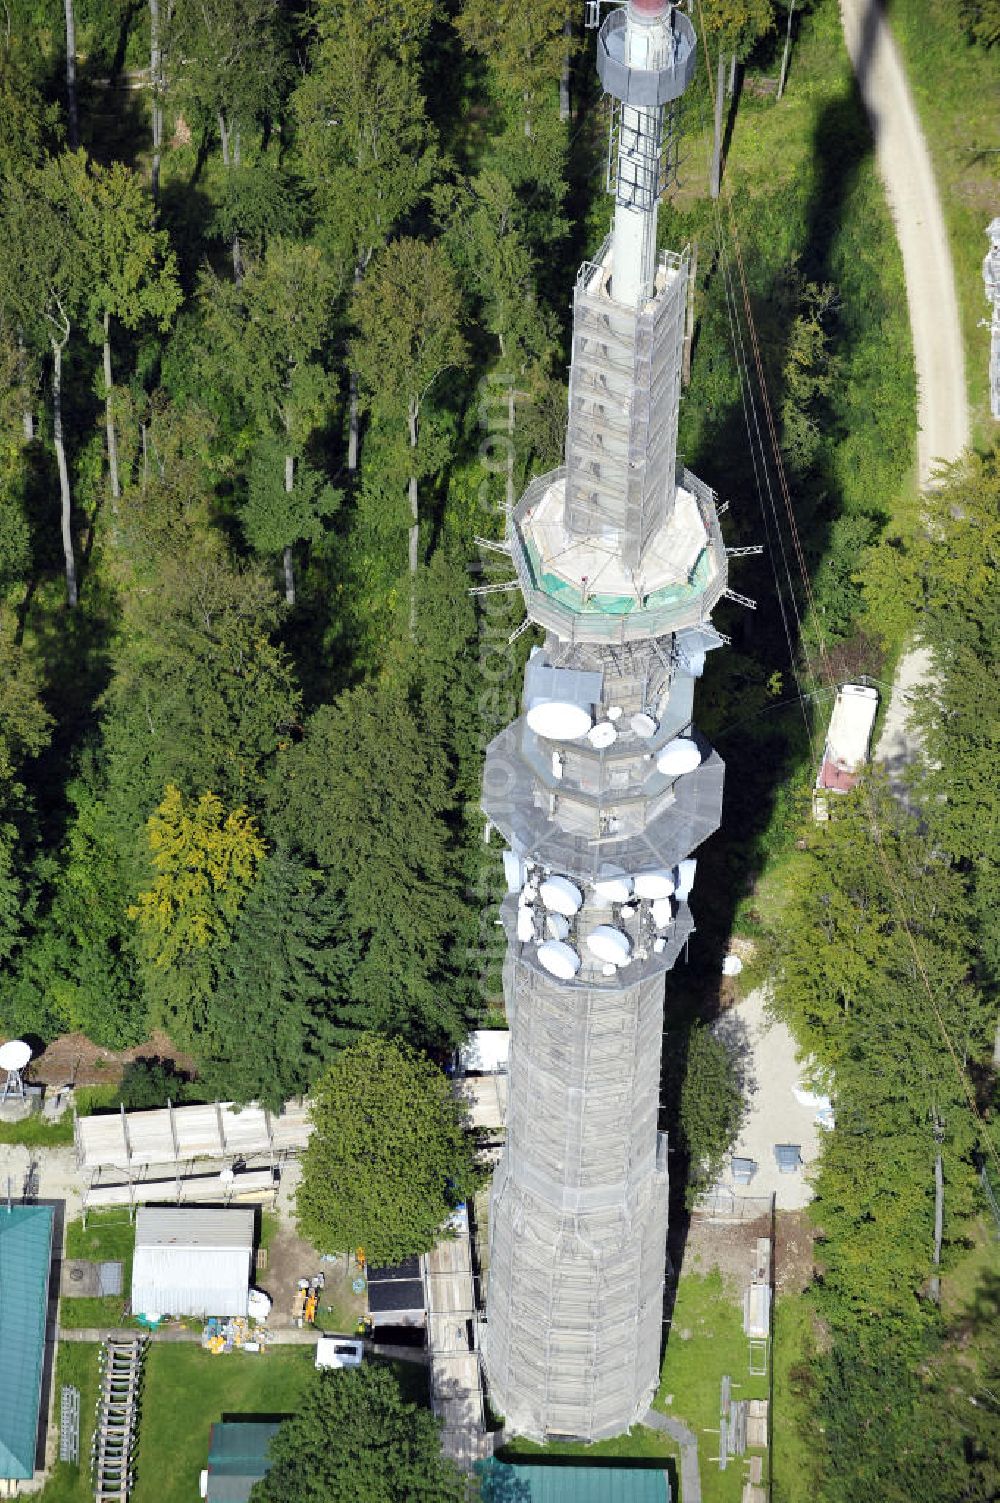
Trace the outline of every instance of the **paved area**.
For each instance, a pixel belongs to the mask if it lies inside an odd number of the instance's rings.
[[[931,161],[900,57],[880,3],[875,0],[840,0],[845,40],[874,136],[878,166],[896,228],[903,261],[918,383],[918,472],[921,488],[929,484],[936,463],[953,461],[969,442],[969,429],[963,349],[956,291],[950,251]]]
[[[682,1503],[701,1503],[701,1490],[697,1451],[697,1437],[679,1421],[650,1408],[643,1422],[647,1426],[666,1433],[679,1444],[681,1451],[680,1477]]]
[[[874,136],[878,164],[902,254],[918,387],[918,482],[921,489],[931,486],[937,464],[953,462],[968,445],[970,437],[962,337],[952,260],[931,161],[900,57],[881,6],[874,0],[840,0],[845,40]],[[920,741],[908,723],[909,693],[930,675],[930,655],[924,648],[913,648],[900,659],[883,730],[874,757],[887,765],[892,789],[905,798],[901,773],[921,755]]]
[[[739,1196],[774,1197],[777,1210],[794,1211],[803,1208],[813,1196],[807,1174],[818,1156],[823,1129],[816,1123],[817,1104],[799,1099],[795,1091],[805,1094],[802,1082],[803,1066],[796,1058],[797,1045],[787,1026],[766,1016],[767,987],[758,988],[722,1015],[714,1029],[730,1044],[742,1072],[749,1110],[732,1156],[753,1160],[758,1167],[749,1186],[735,1187],[728,1167],[720,1182]],[[794,1173],[780,1173],[774,1151],[777,1143],[800,1145],[802,1166]]]

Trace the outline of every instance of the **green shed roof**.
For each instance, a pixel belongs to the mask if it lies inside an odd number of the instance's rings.
[[[0,1478],[30,1480],[34,1470],[45,1343],[54,1207],[41,1205],[0,1206],[0,1353],[4,1354],[0,1366]]]
[[[670,1489],[664,1469],[644,1467],[607,1467],[595,1465],[528,1464],[508,1463],[492,1459],[482,1467],[482,1503],[670,1503]]]
[[[279,1422],[245,1421],[223,1421],[212,1425],[209,1452],[207,1497],[208,1503],[247,1503],[254,1483],[265,1476],[271,1464],[268,1451],[271,1440],[279,1428]]]

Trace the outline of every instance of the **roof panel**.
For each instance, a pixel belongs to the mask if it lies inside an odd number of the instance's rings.
[[[51,1206],[14,1205],[0,1209],[0,1349],[4,1355],[0,1368],[0,1478],[30,1479],[34,1469],[45,1336],[54,1211]]]

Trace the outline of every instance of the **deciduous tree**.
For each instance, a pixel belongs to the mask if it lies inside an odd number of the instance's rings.
[[[470,1483],[442,1453],[437,1423],[428,1409],[404,1401],[391,1368],[366,1362],[359,1370],[325,1371],[317,1374],[293,1417],[285,1421],[271,1445],[272,1466],[264,1479],[253,1486],[252,1503],[344,1503],[465,1503],[470,1497]]]
[[[470,1142],[464,1126],[461,1107],[446,1076],[431,1062],[405,1045],[366,1034],[338,1057],[311,1089],[312,1130],[297,1194],[297,1214],[302,1233],[319,1249],[338,1251],[362,1247],[371,1265],[393,1264],[410,1255],[428,1251],[442,1235],[443,1224],[454,1206],[476,1185]]]
[[[354,297],[354,313],[359,332],[352,344],[352,354],[367,404],[386,418],[404,422],[411,456],[408,492],[410,516],[408,560],[412,586],[419,562],[418,450],[422,409],[437,379],[450,367],[463,365],[468,357],[460,331],[460,297],[450,263],[441,242],[425,242],[402,237],[380,253]]]

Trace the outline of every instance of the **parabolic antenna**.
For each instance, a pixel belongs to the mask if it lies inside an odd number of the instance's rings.
[[[598,722],[588,733],[587,738],[591,745],[599,749],[607,748],[614,743],[617,738],[617,733],[614,726],[609,720]]]
[[[575,741],[586,735],[593,723],[591,714],[585,707],[568,701],[550,700],[535,704],[527,711],[527,722],[530,729],[544,738],[561,741]]]
[[[694,770],[701,763],[701,754],[695,742],[689,737],[678,737],[667,743],[657,755],[656,762],[659,771],[670,776],[679,776]]]
[[[655,926],[659,929],[666,928],[673,919],[673,908],[670,896],[654,900],[651,905],[651,915]]]
[[[517,923],[517,938],[520,943],[530,943],[534,938],[534,922],[533,909],[526,905],[518,908]]]
[[[0,1046],[0,1068],[9,1072],[20,1071],[29,1063],[32,1051],[30,1045],[20,1040],[11,1040]]]
[[[676,895],[679,901],[686,901],[690,895],[694,883],[697,864],[696,858],[688,858],[679,863],[677,869],[677,876]]]
[[[674,890],[674,882],[671,872],[664,870],[659,870],[636,875],[634,879],[634,887],[635,895],[642,899],[653,900],[671,896]]]
[[[568,937],[570,926],[568,918],[561,914],[549,912],[546,917],[545,926],[548,937],[559,940],[564,940]]]
[[[632,891],[632,879],[623,872],[608,871],[607,873],[599,877],[594,886],[594,891],[597,898],[606,903],[623,903],[628,901]]]
[[[539,963],[551,974],[560,979],[573,979],[580,967],[580,957],[574,948],[562,941],[550,940],[539,946],[537,953]]]
[[[658,722],[644,711],[631,715],[630,726],[634,734],[644,739],[648,739],[654,736],[658,728]]]
[[[600,961],[618,966],[626,964],[631,954],[631,943],[627,935],[621,930],[609,925],[600,925],[587,936],[587,947]]]
[[[577,886],[564,876],[557,875],[548,878],[540,886],[540,896],[545,906],[553,912],[572,917],[579,911],[583,902],[583,895]]]

